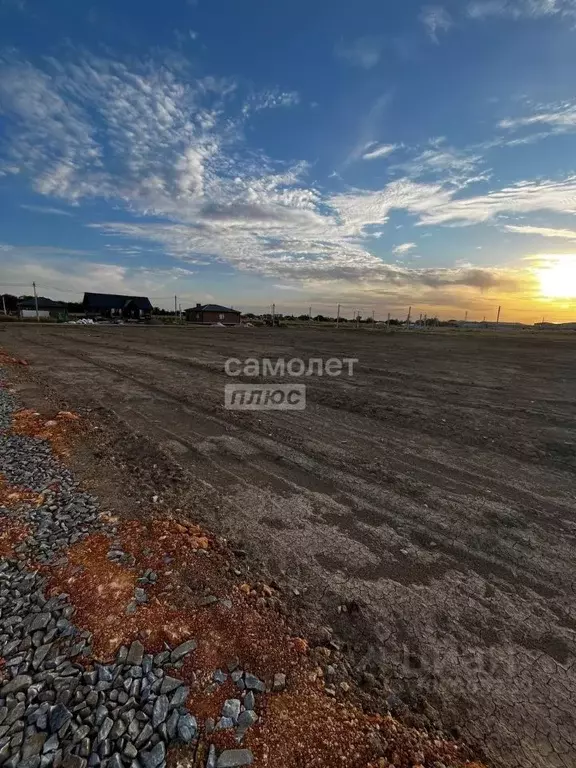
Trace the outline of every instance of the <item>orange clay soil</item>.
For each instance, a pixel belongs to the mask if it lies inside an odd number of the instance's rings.
[[[23,409],[13,413],[13,423],[11,429],[12,434],[29,436],[49,441],[55,453],[59,456],[69,455],[71,438],[80,431],[80,417],[76,414],[66,411],[60,411],[53,418],[48,418],[30,409]]]
[[[14,547],[27,537],[30,532],[29,527],[21,522],[13,518],[0,515],[0,557],[12,557],[14,553]]]
[[[8,353],[1,349],[0,350],[0,365],[18,365],[29,366],[26,360],[21,359],[10,356]]]
[[[247,732],[243,745],[253,750],[255,768],[381,768],[409,768],[441,761],[449,765],[473,765],[460,758],[458,744],[430,738],[426,733],[405,727],[390,717],[368,716],[350,703],[329,698],[303,639],[294,636],[282,615],[262,599],[262,594],[273,595],[271,588],[232,583],[225,549],[197,526],[155,519],[146,524],[134,521],[118,524],[118,535],[124,551],[135,556],[136,564],[132,567],[111,562],[107,557],[111,542],[103,535],[93,535],[69,549],[67,565],[43,570],[49,575],[49,593],[67,592],[76,608],[75,624],[92,632],[95,658],[111,660],[120,645],[139,638],[150,653],[162,650],[164,641],[173,646],[194,637],[199,647],[187,656],[183,667],[173,673],[185,680],[191,691],[187,704],[202,724],[206,717],[218,718],[225,699],[236,696],[238,691],[230,678],[220,687],[211,682],[215,669],[227,670],[227,664],[237,657],[241,667],[270,684],[276,671],[287,674],[286,691],[258,696],[257,710],[262,719]],[[157,584],[145,586],[149,601],[127,617],[125,608],[132,599],[137,580],[148,567],[158,574]],[[211,739],[220,748],[238,748],[232,732],[221,731],[204,738],[199,753],[204,754]],[[204,605],[199,604],[208,595],[232,601],[231,609],[220,602]]]
[[[8,508],[15,508],[22,504],[39,506],[43,501],[43,495],[25,489],[19,486],[13,486],[8,483],[3,475],[0,472],[0,506]]]

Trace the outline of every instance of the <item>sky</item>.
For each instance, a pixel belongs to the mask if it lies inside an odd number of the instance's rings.
[[[30,294],[34,280],[40,295],[74,301],[85,291],[146,295],[160,307],[215,302],[251,311],[309,312],[335,315],[338,302],[344,315],[405,316],[408,309],[445,318],[494,319],[500,305],[503,321],[576,321],[576,0],[448,0],[439,4],[402,0],[121,0],[93,3],[74,0],[0,0],[0,292]]]

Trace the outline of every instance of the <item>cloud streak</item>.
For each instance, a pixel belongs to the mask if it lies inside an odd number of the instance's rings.
[[[542,237],[563,239],[576,241],[576,230],[541,227],[526,225],[505,225],[504,229],[509,232],[518,234],[542,236]]]
[[[433,6],[425,6],[421,11],[419,19],[424,26],[429,37],[438,45],[438,35],[439,32],[447,32],[453,25],[452,17],[444,7],[435,5]]]
[[[369,144],[362,156],[362,160],[370,160],[381,159],[387,157],[398,149],[398,145],[392,144]]]
[[[515,19],[526,18],[533,19],[556,15],[571,16],[576,16],[576,2],[572,0],[475,0],[467,5],[467,13],[470,18],[480,20],[496,16],[507,16]]]
[[[335,56],[355,66],[368,70],[376,66],[380,60],[384,45],[382,37],[366,36],[360,37],[350,42],[339,42],[334,48]]]
[[[22,204],[19,208],[33,212],[47,215],[68,216],[74,215],[68,211],[62,209],[51,207],[46,206],[34,205]]]

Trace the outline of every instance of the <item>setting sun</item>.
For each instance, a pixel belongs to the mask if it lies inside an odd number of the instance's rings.
[[[548,298],[567,298],[576,297],[576,254],[563,254],[545,257],[547,260],[545,264],[537,270],[541,295]]]

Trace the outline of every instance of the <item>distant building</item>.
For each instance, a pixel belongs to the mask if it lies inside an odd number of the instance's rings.
[[[62,302],[54,301],[48,298],[39,296],[37,299],[38,315],[41,318],[56,318],[67,319],[67,305]],[[33,297],[18,302],[18,310],[19,314],[22,319],[31,318],[36,318],[36,301]]]
[[[152,311],[152,305],[149,299],[145,297],[97,293],[84,293],[83,305],[84,311],[89,315],[97,315],[105,317],[119,317],[123,319],[139,319],[145,316],[149,316]]]
[[[185,309],[186,320],[190,322],[202,324],[210,324],[221,323],[225,325],[238,325],[240,322],[241,311],[215,304],[210,304],[204,305],[198,304],[193,308]]]

